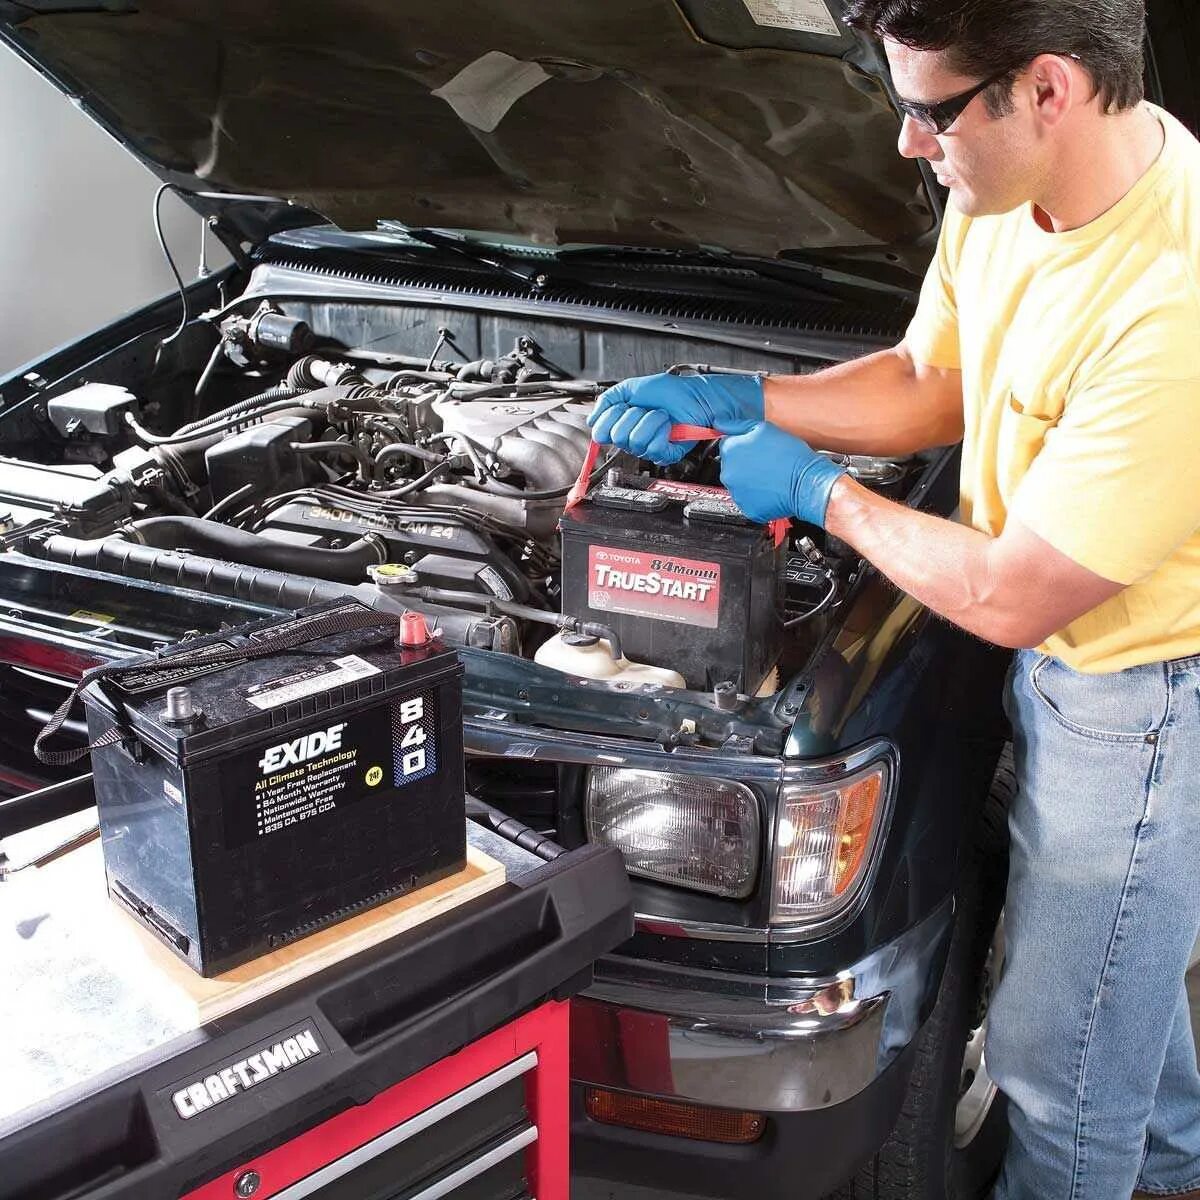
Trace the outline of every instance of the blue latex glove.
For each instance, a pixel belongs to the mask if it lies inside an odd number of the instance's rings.
[[[752,520],[763,524],[780,517],[794,517],[805,522],[823,527],[830,496],[834,485],[847,470],[815,451],[804,441],[766,422],[755,425],[749,432],[725,438],[721,444],[721,480],[742,512]]]
[[[677,375],[665,373],[625,380],[602,393],[588,419],[594,441],[610,444],[663,465],[677,462],[697,444],[693,442],[670,443],[669,437],[672,424],[690,424],[714,429],[726,434],[744,432],[764,417],[762,377],[742,375]]]

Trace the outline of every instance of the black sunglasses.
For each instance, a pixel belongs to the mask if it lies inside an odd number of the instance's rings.
[[[927,132],[937,135],[945,134],[975,97],[1013,71],[1012,66],[1005,69],[985,79],[976,85],[958,94],[934,103],[922,103],[900,99],[896,100],[900,110]]]
[[[1016,70],[1017,66],[1009,66],[962,92],[938,102],[925,104],[898,98],[897,102],[899,109],[927,132],[937,135],[945,134],[975,97]],[[1079,62],[1079,56],[1075,54],[1062,55]]]

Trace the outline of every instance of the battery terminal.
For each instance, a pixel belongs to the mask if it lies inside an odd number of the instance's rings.
[[[184,686],[168,688],[165,697],[165,705],[162,715],[162,721],[176,725],[192,724],[202,718],[203,713],[195,704],[191,690]]]

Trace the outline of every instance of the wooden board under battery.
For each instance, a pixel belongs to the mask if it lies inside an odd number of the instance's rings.
[[[144,981],[146,993],[160,1002],[192,1011],[197,1025],[210,1022],[456,907],[504,884],[506,876],[504,866],[473,846],[468,846],[466,867],[455,874],[356,915],[215,977],[203,978],[106,895],[103,859],[98,842],[77,849],[39,872],[52,881],[65,911],[94,941],[96,956],[119,968],[127,983]]]

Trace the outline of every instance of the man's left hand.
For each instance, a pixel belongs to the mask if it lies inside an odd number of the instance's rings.
[[[805,442],[764,421],[756,425],[747,433],[729,436],[721,442],[721,480],[742,512],[753,521],[765,523],[780,517],[793,517],[811,524],[823,526],[831,492],[838,479],[845,473],[845,469],[816,452]]]

